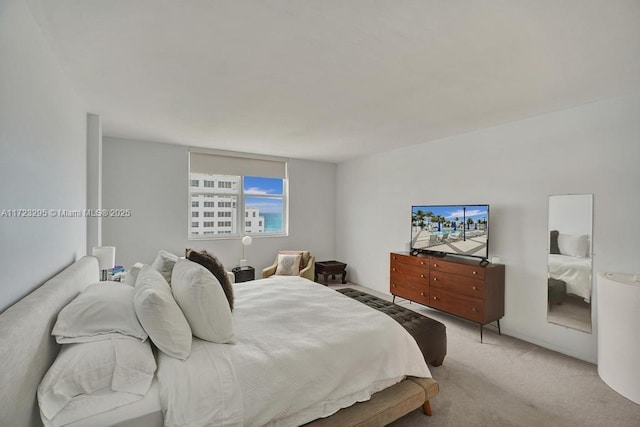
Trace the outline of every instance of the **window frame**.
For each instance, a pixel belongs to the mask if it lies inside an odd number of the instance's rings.
[[[230,217],[206,217],[213,219],[217,222],[219,218],[223,218],[228,221],[230,220],[233,228],[235,223],[237,233],[218,232],[218,234],[210,234],[204,230],[192,231],[191,220],[188,225],[187,234],[187,240],[222,240],[239,239],[246,235],[255,238],[268,238],[289,237],[289,190],[288,159],[265,156],[250,156],[242,153],[226,154],[219,154],[222,152],[197,149],[189,149],[188,181],[189,213],[188,220],[192,219],[193,202],[191,189],[196,188],[205,189],[204,183],[197,187],[192,186],[192,173],[204,173],[191,171],[191,154],[210,154],[220,156],[237,157],[251,159],[275,161],[283,163],[285,177],[267,176],[263,178],[274,178],[282,180],[282,195],[258,195],[250,193],[245,193],[245,177],[255,177],[262,178],[261,174],[231,175],[223,173],[209,175],[230,176],[239,178],[239,187],[237,193],[219,193],[215,191],[211,194],[219,196],[224,195],[236,197],[236,214]],[[253,197],[277,199],[282,201],[282,231],[276,232],[247,232],[246,217],[246,197]],[[212,207],[217,207],[221,201],[217,200]],[[203,201],[197,208],[205,207]],[[225,187],[222,191],[230,189]],[[212,188],[218,189],[218,185]],[[200,220],[205,218],[201,215]]]

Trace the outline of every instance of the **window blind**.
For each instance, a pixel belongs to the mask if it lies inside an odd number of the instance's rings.
[[[286,160],[276,160],[228,155],[196,152],[190,151],[190,172],[195,173],[199,173],[242,176],[252,176],[276,178],[286,178]]]

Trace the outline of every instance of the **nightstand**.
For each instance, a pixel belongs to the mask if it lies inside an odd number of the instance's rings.
[[[255,279],[255,269],[250,266],[240,266],[232,268],[232,272],[235,278],[235,283],[247,282]]]

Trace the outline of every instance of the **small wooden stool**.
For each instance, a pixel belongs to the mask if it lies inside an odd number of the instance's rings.
[[[347,265],[348,264],[333,260],[328,261],[319,261],[315,263],[314,281],[318,282],[318,278],[319,274],[324,275],[324,284],[327,285],[328,283],[328,276],[331,276],[332,280],[335,280],[336,275],[342,275],[342,284],[347,284],[346,277],[347,276],[346,269]]]

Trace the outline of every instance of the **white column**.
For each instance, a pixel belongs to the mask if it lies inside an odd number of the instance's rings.
[[[640,323],[640,281],[634,281],[632,275],[609,273],[599,273],[597,282],[598,332],[598,372],[603,381],[618,393],[640,405],[640,370],[638,366],[640,359],[640,341],[638,337],[638,327]]]
[[[102,135],[100,117],[95,114],[87,113],[87,204],[86,208],[93,210],[102,208]],[[87,254],[91,253],[93,247],[98,247],[102,245],[102,219],[99,217],[87,217]]]

